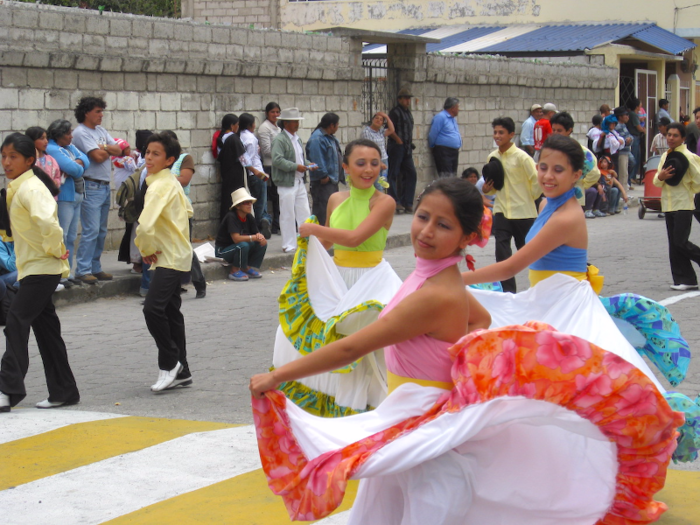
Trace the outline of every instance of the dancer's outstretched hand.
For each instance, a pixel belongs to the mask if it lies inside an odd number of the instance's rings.
[[[264,374],[259,374],[252,377],[249,384],[249,388],[253,396],[258,399],[262,399],[266,391],[275,389],[279,383],[275,379],[273,373],[266,373]]]

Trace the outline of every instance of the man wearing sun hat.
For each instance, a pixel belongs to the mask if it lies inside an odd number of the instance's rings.
[[[686,132],[685,127],[679,123],[670,123],[667,130],[667,140],[669,148],[661,157],[658,170],[653,180],[654,185],[662,188],[661,199],[661,208],[665,216],[666,226],[669,245],[669,256],[673,282],[670,289],[682,291],[698,288],[697,276],[691,261],[700,265],[700,248],[688,240],[692,225],[693,211],[695,210],[694,197],[700,190],[700,158],[689,151],[684,143]]]
[[[267,244],[265,237],[259,232],[255,219],[252,214],[252,206],[256,201],[245,188],[240,188],[231,194],[233,204],[220,225],[215,242],[215,255],[232,264],[228,278],[234,281],[247,281],[251,278],[256,279],[263,277],[258,270],[262,264],[266,252]]]
[[[306,221],[310,215],[308,196],[305,186],[305,172],[317,168],[308,165],[304,155],[304,150],[302,142],[297,133],[300,123],[304,119],[296,107],[281,110],[278,120],[278,124],[282,130],[273,140],[271,149],[272,161],[272,179],[278,189],[280,208],[280,227],[282,238],[282,250],[286,253],[293,253],[297,248],[296,233],[296,227]]]
[[[521,126],[520,141],[521,148],[527,152],[532,158],[535,152],[534,145],[535,144],[533,135],[536,122],[541,118],[543,114],[542,105],[536,103],[531,106],[529,117],[525,120]]]

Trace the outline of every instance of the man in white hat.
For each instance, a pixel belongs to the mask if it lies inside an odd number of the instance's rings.
[[[278,188],[280,207],[280,227],[282,238],[282,250],[286,253],[293,253],[297,248],[296,233],[296,227],[306,221],[310,215],[308,197],[305,187],[305,172],[316,168],[306,163],[302,142],[297,133],[301,120],[304,120],[297,107],[282,110],[277,122],[283,130],[273,140],[271,149],[272,155],[272,179]]]
[[[556,106],[552,103],[546,103],[543,107],[543,116],[535,123],[533,134],[534,139],[535,159],[536,163],[539,157],[539,153],[545,140],[552,134],[552,129],[550,120],[557,112]]]
[[[521,127],[520,142],[521,148],[527,152],[532,158],[535,152],[534,143],[534,127],[536,123],[543,115],[542,105],[538,104],[532,104],[528,118],[522,123]]]

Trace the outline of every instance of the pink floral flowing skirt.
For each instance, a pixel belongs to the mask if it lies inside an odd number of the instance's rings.
[[[349,522],[358,525],[423,525],[427,524],[610,525],[650,523],[657,520],[667,507],[652,498],[663,486],[683,415],[672,410],[653,380],[628,361],[581,338],[562,333],[543,323],[531,322],[468,334],[450,349],[454,362],[451,372],[455,387],[450,391],[410,384],[401,385],[374,411],[344,418],[326,419],[313,416],[296,407],[278,391],[268,392],[263,400],[252,400],[261,459],[271,490],[282,497],[292,520],[308,521],[325,517],[342,502],[348,479],[362,479]]]

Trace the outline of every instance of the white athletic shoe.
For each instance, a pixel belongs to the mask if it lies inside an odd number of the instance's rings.
[[[178,375],[183,368],[182,364],[178,362],[175,368],[169,371],[165,370],[160,370],[158,379],[155,384],[150,387],[153,392],[159,392],[164,390],[171,386],[176,379]]]
[[[679,291],[696,290],[698,289],[698,285],[679,284],[677,285],[674,284],[669,287],[673,290]]]

